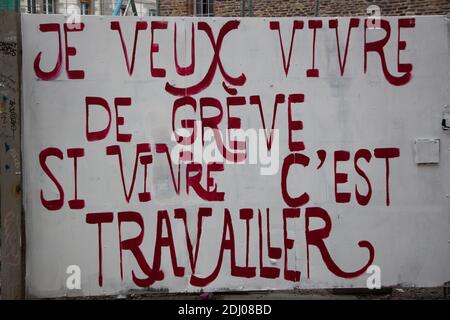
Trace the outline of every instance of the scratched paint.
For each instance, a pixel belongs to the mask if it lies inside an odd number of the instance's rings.
[[[13,12],[0,12],[0,145],[0,165],[1,225],[0,233],[1,241],[1,260],[2,266],[0,275],[2,284],[2,298],[9,299],[20,299],[23,295],[22,285],[23,281],[23,262],[22,255],[24,242],[22,220],[21,174],[21,147],[19,102],[21,95],[19,83],[20,74],[21,44],[17,42],[17,30],[19,17]]]
[[[366,18],[281,18],[231,19],[85,17],[78,29],[69,28],[62,16],[23,15],[23,47],[24,199],[27,236],[27,291],[30,296],[93,295],[118,293],[130,289],[167,289],[174,292],[193,291],[355,287],[366,287],[367,270],[373,263],[381,268],[383,285],[437,286],[450,279],[448,238],[449,226],[449,136],[441,128],[442,107],[449,101],[449,50],[447,22],[444,17],[383,17],[379,30],[368,29]],[[229,144],[225,129],[264,129],[259,141],[278,164],[274,173],[261,174],[262,163],[249,164],[250,144],[243,140]],[[212,145],[226,163],[195,160],[196,150],[178,166],[171,158],[178,141],[193,147],[197,140],[201,145]],[[421,167],[414,163],[413,143],[418,137],[437,138],[441,141],[440,163]],[[71,293],[65,286],[67,266],[79,265],[82,273],[81,289]],[[181,126],[188,131],[171,141]],[[213,133],[212,140],[205,139],[207,130]]]

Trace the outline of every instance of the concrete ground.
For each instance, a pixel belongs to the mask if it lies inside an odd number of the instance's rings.
[[[259,291],[225,292],[207,293],[176,293],[154,292],[131,292],[121,295],[94,297],[77,298],[69,297],[60,297],[63,299],[80,299],[95,300],[99,299],[112,300],[119,299],[142,300],[450,300],[450,287],[448,287],[446,293],[443,287],[434,287],[432,288],[384,288],[380,290],[356,289],[325,289],[307,290],[309,289],[295,290]],[[0,284],[0,301],[1,299],[1,282]]]
[[[409,300],[413,299],[426,300],[450,300],[450,291],[445,298],[444,294],[444,290],[441,286],[436,288],[388,288],[377,291],[372,290],[356,289],[315,290],[307,290],[273,291],[257,292],[253,291],[245,292],[225,292],[209,294],[187,294],[165,293],[131,293],[126,295],[107,297],[111,299],[135,299],[139,300],[144,299],[167,300],[204,300],[208,299],[217,300]]]

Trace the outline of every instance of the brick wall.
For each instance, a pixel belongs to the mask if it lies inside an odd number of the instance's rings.
[[[160,0],[159,5],[159,12],[161,16],[188,16],[193,15],[193,4],[194,0]]]
[[[371,1],[363,0],[341,0],[337,1],[329,0],[320,0],[320,16],[332,16],[341,15],[345,16],[352,15],[366,15],[366,8],[372,4],[380,7],[382,15],[390,16],[401,15],[423,15],[446,14],[450,12],[450,0],[430,0],[426,1],[422,0],[375,0]]]
[[[241,5],[240,1],[232,0],[223,0],[219,1],[215,0],[214,3],[214,15],[217,16],[240,16],[241,14]]]
[[[254,16],[313,16],[315,9],[315,0],[305,0],[301,1],[297,0],[288,0],[282,1],[274,0],[253,0],[253,10]]]
[[[426,1],[422,0],[320,0],[319,13],[320,16],[345,16],[366,15],[366,9],[373,4],[380,7],[382,15],[426,15],[446,14],[450,12],[450,0],[430,0]],[[253,0],[253,16],[314,16],[315,12],[316,0]],[[194,0],[160,0],[160,15],[167,16],[187,16],[193,14],[193,4]],[[214,12],[215,16],[241,16],[241,0],[214,0]]]

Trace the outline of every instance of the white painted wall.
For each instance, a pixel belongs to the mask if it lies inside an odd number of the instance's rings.
[[[444,106],[450,104],[449,32],[447,19],[440,16],[415,18],[415,28],[402,28],[401,39],[408,44],[400,54],[400,62],[413,64],[411,81],[401,87],[390,84],[382,74],[379,55],[368,52],[367,73],[364,73],[364,31],[362,24],[352,31],[344,76],[340,76],[335,31],[327,26],[329,18],[321,18],[324,27],[317,31],[315,66],[321,71],[318,78],[305,77],[312,60],[312,31],[307,28],[308,19],[298,18],[306,24],[295,36],[289,75],[284,74],[278,32],[269,29],[269,21],[280,21],[285,53],[289,48],[293,18],[240,19],[239,29],[225,36],[220,55],[225,71],[234,77],[244,73],[247,80],[243,86],[233,86],[247,100],[247,107],[232,107],[232,115],[241,117],[243,128],[262,128],[257,108],[248,104],[250,95],[261,95],[267,127],[272,121],[274,94],[304,93],[305,102],[294,107],[293,118],[303,120],[303,130],[293,136],[305,142],[305,150],[299,152],[311,158],[308,167],[293,166],[289,174],[288,187],[293,196],[307,191],[311,200],[300,208],[300,218],[288,219],[286,236],[296,241],[288,252],[288,268],[302,272],[300,282],[287,281],[284,276],[285,260],[282,210],[288,206],[283,199],[280,186],[282,161],[288,156],[287,103],[280,105],[275,125],[280,131],[280,169],[274,176],[261,176],[259,165],[227,165],[224,172],[213,173],[219,191],[225,192],[225,202],[210,202],[200,199],[193,190],[186,194],[183,169],[180,196],[174,192],[167,159],[156,151],[156,143],[175,144],[170,140],[172,109],[176,97],[165,91],[166,81],[180,86],[196,83],[206,74],[213,52],[204,31],[196,30],[196,67],[194,75],[183,78],[175,72],[173,52],[173,29],[176,21],[180,35],[185,28],[189,43],[191,22],[208,21],[217,37],[219,29],[230,19],[160,18],[168,23],[168,29],[154,31],[160,51],[154,55],[155,66],[166,68],[165,79],[150,76],[150,30],[141,31],[137,47],[134,74],[128,74],[118,33],[110,28],[110,21],[120,21],[130,58],[136,18],[85,17],[85,32],[69,33],[70,45],[76,47],[76,56],[70,57],[70,68],[85,70],[85,80],[68,80],[63,50],[62,73],[52,81],[39,80],[33,68],[35,57],[42,51],[41,67],[47,71],[53,68],[57,54],[55,34],[38,32],[40,23],[64,23],[64,16],[24,15],[22,19],[23,43],[23,100],[24,202],[27,238],[27,260],[26,283],[29,296],[95,295],[108,294],[139,288],[132,280],[132,270],[141,278],[145,276],[130,251],[123,251],[123,281],[120,276],[118,211],[138,211],[142,216],[146,227],[142,249],[147,262],[152,266],[156,233],[157,210],[168,209],[172,228],[178,264],[186,269],[183,277],[174,276],[168,248],[163,249],[161,267],[165,277],[149,288],[174,291],[308,288],[365,287],[369,273],[350,279],[339,277],[329,270],[316,246],[309,246],[310,274],[308,279],[305,228],[305,208],[321,207],[329,213],[332,223],[331,233],[325,242],[333,260],[344,271],[354,271],[365,265],[369,256],[367,249],[358,247],[358,241],[370,241],[375,253],[373,264],[380,266],[382,286],[437,286],[450,279],[449,216],[450,170],[450,136],[440,128]],[[239,217],[239,208],[254,208],[254,216],[250,223],[249,265],[256,267],[256,278],[230,276],[230,254],[226,251],[218,277],[204,289],[190,284],[191,274],[183,223],[174,217],[174,208],[186,208],[191,240],[197,237],[197,209],[211,206],[213,214],[204,220],[196,276],[208,276],[217,264],[224,220],[224,208],[230,209],[235,235],[237,265],[244,266],[246,257],[246,224]],[[114,97],[132,97],[132,106],[118,109],[126,121],[119,131],[134,134],[130,143],[116,143],[114,116],[108,138],[89,143],[85,136],[85,96],[98,96],[106,99],[114,112]],[[127,188],[130,182],[137,143],[150,143],[153,162],[149,168],[148,187],[152,194],[151,202],[139,202],[137,193],[142,192],[143,166],[138,167],[135,188],[129,204],[124,199],[117,157],[105,155],[106,146],[118,144],[122,147]],[[283,249],[281,258],[271,261],[267,258],[265,213],[263,217],[263,265],[280,268],[280,276],[275,279],[261,278],[259,261],[258,208],[264,213],[270,207],[271,245]],[[40,193],[47,199],[58,198],[59,192],[39,164],[39,154],[47,147],[61,148],[65,160],[50,157],[46,163],[65,190],[64,206],[59,210],[49,211],[42,205]],[[439,139],[439,163],[424,165],[415,164],[414,141],[419,138]],[[358,162],[371,181],[372,197],[366,206],[359,205],[355,198],[355,184],[361,193],[368,191],[365,181],[355,170],[353,162],[355,151],[364,148],[372,154],[371,163]],[[350,150],[350,161],[338,163],[338,171],[348,173],[348,182],[338,186],[339,192],[351,192],[350,203],[336,203],[333,153],[337,150]],[[86,213],[113,212],[113,222],[102,226],[103,286],[99,287],[98,240],[97,225],[86,223]],[[73,161],[67,157],[67,148],[85,148],[85,156],[78,161],[78,195],[87,202],[82,210],[70,209],[67,201],[73,198]],[[397,76],[397,17],[389,17],[391,36],[385,50],[388,69]],[[386,179],[385,160],[374,158],[374,148],[400,148],[400,157],[390,160],[390,205],[386,206]],[[225,118],[227,94],[222,86],[223,76],[217,68],[212,84],[193,98],[214,97],[223,102]],[[68,265],[78,265],[81,269],[81,290],[66,289]],[[122,240],[135,237],[139,231],[137,224],[123,222]],[[349,18],[339,18],[339,36],[342,55],[345,43]],[[368,31],[368,42],[383,38],[384,31]],[[327,158],[320,170],[316,151],[327,150]],[[94,112],[93,124],[99,129],[107,119]],[[189,49],[179,42],[180,52],[186,52],[188,58],[180,56],[180,62],[189,61]],[[321,228],[323,221],[311,220],[311,229]],[[198,111],[185,111],[184,116],[199,118]],[[225,129],[226,118],[219,128]]]

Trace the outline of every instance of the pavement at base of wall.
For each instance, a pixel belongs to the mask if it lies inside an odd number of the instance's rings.
[[[76,298],[75,299],[86,299],[90,300],[101,299],[111,300],[118,299],[145,300],[450,300],[450,291],[448,288],[446,296],[443,287],[434,287],[432,288],[383,288],[380,290],[356,289],[319,289],[311,290],[307,289],[295,290],[263,291],[220,292],[210,293],[176,293],[154,292],[130,292],[123,294],[111,296]],[[65,299],[74,299],[68,297]]]
[[[383,288],[380,290],[356,289],[314,289],[263,291],[242,291],[206,293],[176,293],[154,292],[135,292],[131,291],[125,294],[116,295],[85,297],[63,297],[55,299],[98,300],[118,300],[122,299],[139,300],[450,300],[450,287],[432,287],[430,288]]]

